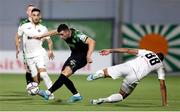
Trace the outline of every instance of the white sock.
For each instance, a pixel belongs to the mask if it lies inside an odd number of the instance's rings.
[[[113,94],[106,98],[102,98],[104,102],[109,103],[118,102],[123,100],[123,96],[122,95],[118,93],[119,94]]]
[[[80,93],[76,93],[78,94],[74,94],[73,96],[80,96]]]
[[[41,72],[40,75],[41,78],[43,79],[44,83],[48,90],[52,85],[52,82],[50,78],[47,73],[48,72]]]

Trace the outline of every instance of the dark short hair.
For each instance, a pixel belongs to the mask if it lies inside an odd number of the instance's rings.
[[[60,32],[64,30],[68,30],[69,29],[67,25],[65,24],[60,24],[57,29],[57,32]]]
[[[164,59],[164,54],[160,52],[155,54],[159,57],[159,58],[162,62]]]
[[[36,8],[34,8],[34,10],[33,8],[31,12],[36,12],[34,11],[41,12],[40,9]]]

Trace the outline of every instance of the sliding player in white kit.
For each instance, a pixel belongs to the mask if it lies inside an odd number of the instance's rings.
[[[100,98],[91,100],[91,104],[112,103],[121,101],[124,99],[129,95],[130,95],[140,81],[141,80],[151,72],[153,71],[157,71],[158,77],[160,84],[162,100],[162,104],[163,106],[167,106],[167,97],[165,81],[165,76],[163,64],[162,62],[164,58],[164,55],[161,53],[154,53],[154,52],[142,49],[135,49],[123,48],[119,48],[117,49],[107,49],[100,51],[100,55],[107,55],[111,53],[126,53],[134,55],[138,56],[137,57],[124,63],[117,65],[105,68],[106,69],[100,70],[98,71],[94,74],[89,75],[87,78],[88,81],[97,80],[95,79],[101,78],[110,77],[114,79],[117,79],[121,77],[124,78],[123,82],[120,89],[119,93],[110,95],[109,97],[105,98]]]
[[[35,7],[32,11],[32,21],[24,24],[19,27],[18,29],[18,33],[19,37],[22,37],[23,43],[23,51],[25,56],[24,56],[27,61],[27,65],[28,65],[31,72],[33,78],[35,82],[40,83],[40,77],[44,80],[45,84],[46,85],[48,89],[52,86],[52,82],[50,78],[47,73],[46,68],[47,53],[45,49],[42,46],[42,44],[43,40],[32,39],[31,37],[39,35],[41,35],[44,33],[48,32],[47,28],[44,26],[40,24],[41,14],[40,15],[40,10],[36,8]],[[54,57],[52,50],[52,42],[49,36],[45,38],[47,40],[48,44],[49,51],[48,52],[49,59],[53,59]],[[48,98],[50,99],[54,99],[54,95],[53,94]],[[37,74],[40,73],[40,76]]]

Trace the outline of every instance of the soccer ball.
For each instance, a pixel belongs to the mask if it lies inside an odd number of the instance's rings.
[[[38,83],[34,82],[32,82],[28,84],[26,88],[29,95],[36,95],[37,94],[39,90]]]

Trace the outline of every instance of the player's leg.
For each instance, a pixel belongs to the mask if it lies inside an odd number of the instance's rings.
[[[55,82],[49,90],[48,88],[48,93],[50,93],[50,94],[54,92],[61,87],[64,83],[64,79],[68,77],[65,76],[68,76],[73,73],[70,73],[73,71],[70,71],[68,67],[66,67],[68,64],[70,60],[70,56],[66,61],[64,65],[63,64],[62,72],[65,70],[66,72],[66,74],[61,73],[59,77]],[[65,68],[66,68],[67,69],[65,69]]]
[[[38,74],[38,69],[37,71],[36,65],[33,58],[29,58],[28,60],[27,58],[27,64],[29,67],[30,72],[31,70],[32,79],[33,77],[33,82],[37,82],[39,85],[40,81],[40,78]],[[39,90],[37,94],[40,95],[42,94],[39,94]]]
[[[136,82],[132,84],[128,84],[124,82],[123,83],[119,93],[113,94],[108,97],[104,98],[100,98],[91,100],[91,103],[94,104],[111,103],[114,103],[122,101],[132,93],[132,92],[135,88],[138,83]]]
[[[37,56],[35,60],[36,61],[36,65],[38,69],[38,72],[41,78],[42,80],[43,78],[44,83],[48,90],[52,85],[52,82],[47,72],[46,67],[46,63],[45,58],[46,60],[45,56],[41,55],[43,56]],[[54,99],[54,94],[51,94],[49,98],[50,99]]]
[[[128,63],[123,63],[125,64],[121,64],[111,67],[109,67],[108,70],[107,69],[109,75],[114,79],[116,79],[122,76],[123,77],[125,77],[125,79],[124,79],[119,93],[110,95],[110,96],[105,98],[101,98],[95,99],[91,101],[93,105],[94,104],[108,103],[112,103],[121,101],[127,97],[132,92],[136,86],[138,82],[138,80],[135,74],[134,75],[134,71],[129,67]],[[125,74],[133,74],[131,75],[123,75]]]
[[[72,75],[72,71],[70,67],[68,66],[66,66],[64,70],[62,72],[59,77],[52,86],[51,88],[46,91],[46,94],[49,96],[50,95],[58,89],[62,87],[62,86],[64,83],[69,90],[70,90],[73,95],[73,99],[72,97],[73,100],[69,101],[71,102],[78,101],[82,99],[82,98],[75,87],[73,83],[68,77]]]
[[[122,85],[119,92],[123,97],[123,99],[127,98],[133,91],[135,89],[139,82],[138,80],[134,81],[133,79],[133,82],[128,82],[126,77],[123,81]]]
[[[26,83],[29,84],[31,82],[33,82],[33,79],[30,72],[26,71],[25,77],[26,79]]]
[[[50,95],[54,93],[54,92],[60,88],[61,88],[64,83],[64,81],[65,81],[67,77],[63,74],[61,73],[59,77],[50,88],[46,91],[40,90],[40,95],[41,93],[43,97],[47,100],[48,100]]]
[[[93,74],[90,74],[87,78],[88,81],[97,80],[95,79],[103,78],[110,77],[108,73],[107,68],[101,70],[99,70]]]
[[[36,57],[34,57],[32,58],[27,59],[27,65],[28,65],[32,75],[34,81],[38,83],[39,85],[40,81],[40,74],[42,77],[42,73],[44,75],[43,71],[44,72],[47,70],[43,69],[38,69],[37,67],[41,68],[41,66],[41,64],[37,62],[42,62],[37,60],[39,59]],[[48,100],[49,99],[49,95],[48,97],[45,92],[40,90],[39,90],[37,94],[43,97]],[[44,64],[42,64],[42,66],[44,66]],[[42,67],[43,68],[45,67]]]
[[[127,94],[123,91],[121,89],[120,92],[115,94],[113,94],[109,96],[104,98],[100,98],[91,100],[92,105],[93,104],[97,104],[108,103],[113,103],[118,102],[123,100],[125,95]],[[124,96],[123,96],[123,95],[124,95]]]
[[[65,85],[73,95],[73,96],[70,97],[68,101],[69,102],[73,102],[77,101],[82,100],[82,96],[80,94],[77,90],[75,86],[72,81],[67,77],[71,76],[74,72],[74,70],[71,70],[73,69],[69,66],[68,66],[62,71],[62,75],[63,73],[66,77],[64,83]]]
[[[31,76],[34,82],[37,82],[39,85],[40,81],[40,77],[38,75],[38,71],[36,67],[36,65],[34,59],[35,58],[27,58],[26,62],[27,60],[27,65],[29,68],[30,73],[31,71]]]
[[[26,61],[25,60],[24,58],[24,64],[26,71],[25,77],[26,79],[26,83],[29,84],[31,82],[33,82],[33,79],[30,71]]]
[[[38,71],[40,75],[40,76],[43,80],[45,85],[47,88],[48,89],[52,86],[52,82],[49,76],[48,75],[48,74],[45,68],[39,68]]]
[[[38,69],[39,73],[40,76],[42,80],[43,78],[44,83],[48,90],[49,89],[52,87],[52,82],[48,74],[49,73],[47,73],[45,68],[40,68]],[[55,98],[54,94],[51,94],[48,99],[53,100]]]
[[[33,65],[35,66],[31,65],[31,74],[34,82],[37,82],[39,85],[40,81],[40,76],[38,75],[38,71],[35,65]]]
[[[45,53],[44,55],[40,55],[35,57],[34,59],[34,63],[36,63],[36,68],[37,66],[38,72],[40,74],[38,74],[40,78],[44,80],[44,83],[47,88],[47,89],[51,87],[52,86],[52,82],[49,76],[48,75],[47,71],[46,70],[46,60],[48,60],[47,56],[45,56]]]
[[[77,70],[82,68],[83,67],[87,64],[86,56],[84,56],[80,54],[79,56],[72,56],[68,64],[69,68],[71,71],[71,75]],[[70,90],[73,95],[73,96],[70,97],[69,102],[73,102],[77,101],[82,100],[82,97],[75,87],[74,84],[67,81],[66,82],[68,83],[65,83],[66,87]],[[65,72],[64,74],[66,74]]]
[[[68,77],[72,75],[75,71],[83,67],[87,64],[86,57],[81,55],[77,56],[70,56],[66,62],[65,63],[62,69],[62,73],[61,74],[58,82],[57,83],[63,82],[63,85],[64,83],[66,87],[70,90],[73,95],[74,96],[70,97],[69,102],[73,102],[77,101],[82,100],[82,98],[80,94],[75,87],[73,83]],[[51,91],[54,89],[50,90],[52,89],[49,90]]]
[[[123,96],[121,94],[117,93],[115,94],[113,94],[108,97],[95,99],[91,100],[92,105],[93,104],[97,104],[108,103],[113,103],[118,102],[123,100]]]
[[[126,74],[128,71],[129,67],[128,63],[124,63],[122,64],[121,64],[105,68],[106,69],[99,70],[95,73],[94,74],[90,74],[87,78],[88,81],[97,80],[95,79],[110,77],[114,79],[115,79],[119,78],[122,74]]]

